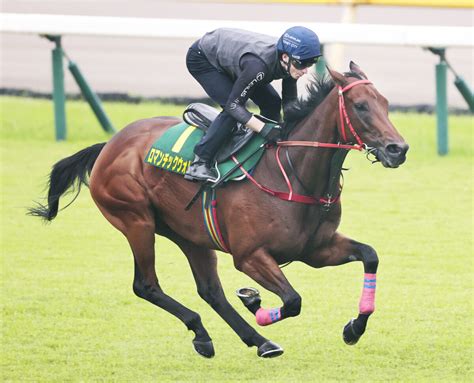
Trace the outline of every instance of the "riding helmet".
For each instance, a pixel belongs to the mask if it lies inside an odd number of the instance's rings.
[[[321,56],[320,43],[319,39],[315,32],[303,26],[294,26],[285,31],[283,35],[279,39],[277,43],[277,50],[281,53],[286,53],[291,57],[298,60],[304,60]]]

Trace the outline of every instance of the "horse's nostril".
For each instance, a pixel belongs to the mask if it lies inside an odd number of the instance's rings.
[[[400,156],[405,154],[408,149],[408,145],[390,144],[386,146],[386,150],[387,154],[388,154],[395,157],[396,156]]]
[[[391,144],[386,147],[387,152],[391,154],[396,155],[400,153],[401,152],[401,148],[399,146],[395,144]]]

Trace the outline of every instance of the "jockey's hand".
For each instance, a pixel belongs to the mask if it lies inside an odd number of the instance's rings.
[[[273,123],[266,123],[260,132],[261,136],[266,139],[267,142],[276,142],[280,140],[281,140],[283,134],[283,130],[281,126],[277,124]]]

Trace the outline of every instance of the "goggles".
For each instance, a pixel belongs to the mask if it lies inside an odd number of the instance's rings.
[[[295,69],[300,70],[311,67],[319,61],[320,56],[316,56],[318,57],[315,57],[303,60],[299,60],[292,58],[291,61]]]

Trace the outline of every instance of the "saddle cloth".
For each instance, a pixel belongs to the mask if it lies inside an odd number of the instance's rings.
[[[195,146],[201,139],[204,134],[203,130],[197,128],[185,122],[183,122],[169,128],[152,146],[145,158],[144,162],[165,170],[184,175],[194,158],[194,154],[193,150]],[[244,160],[254,151],[259,147],[262,146],[259,150],[243,164],[244,169],[248,171],[254,168],[262,157],[265,148],[261,145],[265,142],[261,136],[254,134],[247,143],[232,155],[240,162]],[[227,159],[217,161],[217,169],[221,177],[226,175],[236,165],[232,158],[227,157]],[[236,169],[232,174],[229,174],[226,180],[236,180],[244,178],[244,174],[240,169]]]

